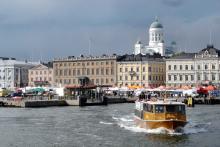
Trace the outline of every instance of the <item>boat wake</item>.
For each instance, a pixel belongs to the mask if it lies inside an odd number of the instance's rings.
[[[99,122],[100,124],[111,125],[115,123],[101,121]]]
[[[122,128],[123,128],[130,131],[137,133],[157,134],[162,134],[177,135],[194,134],[200,133],[203,132],[207,132],[207,127],[212,123],[204,123],[192,122],[188,122],[188,123],[184,128],[180,128],[176,130],[175,131],[164,128],[150,129],[144,129],[137,126],[136,125],[134,121],[134,113],[133,115],[129,115],[121,117],[117,117],[115,116],[111,117],[116,121],[116,124]]]

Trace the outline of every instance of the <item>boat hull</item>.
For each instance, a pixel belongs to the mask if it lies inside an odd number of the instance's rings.
[[[156,129],[161,127],[171,130],[175,130],[177,129],[185,126],[187,122],[178,120],[155,120],[157,121],[153,120],[143,120],[137,117],[135,117],[135,121],[137,126],[145,129]]]

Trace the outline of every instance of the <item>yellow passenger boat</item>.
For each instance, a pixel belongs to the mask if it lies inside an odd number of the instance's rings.
[[[186,119],[185,104],[181,103],[182,102],[166,101],[144,101],[137,100],[135,103],[135,121],[137,125],[138,126],[142,128],[149,129],[154,129],[162,127],[167,129],[175,131],[179,128],[181,128],[185,126],[187,122]]]

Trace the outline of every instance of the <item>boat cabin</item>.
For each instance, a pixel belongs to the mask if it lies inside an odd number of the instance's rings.
[[[147,101],[149,102],[136,102],[136,108],[135,115],[141,118],[141,119],[148,120],[168,120],[172,119],[179,120],[186,120],[185,108],[185,104],[178,102],[168,102],[160,101],[162,102],[155,101],[157,102],[153,102]]]

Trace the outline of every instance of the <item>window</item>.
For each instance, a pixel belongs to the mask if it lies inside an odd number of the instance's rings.
[[[77,75],[76,74],[76,70],[74,68],[73,70],[73,76]]]
[[[206,63],[205,68],[206,71],[208,69],[208,65]]]
[[[182,70],[182,65],[180,65],[180,70]]]
[[[185,75],[185,81],[188,81],[188,75]]]
[[[163,113],[164,111],[164,106],[162,105],[155,105],[155,113]]]
[[[96,71],[96,75],[99,75],[99,68],[97,68]]]
[[[144,105],[144,111],[151,112],[153,112],[153,105],[145,104]]]
[[[188,65],[185,65],[185,70],[188,70]]]
[[[192,64],[191,66],[191,70],[195,69],[194,68]]]
[[[177,68],[176,64],[175,66],[174,64],[174,70],[178,69]]]
[[[151,72],[152,70],[152,68],[150,67],[148,67],[148,71]]]
[[[143,67],[143,72],[145,72],[145,67]]]
[[[122,68],[120,68],[120,72],[122,72]]]
[[[101,75],[104,75],[104,70],[105,69],[101,68]]]
[[[166,112],[170,113],[174,113],[175,111],[175,105],[166,105]]]
[[[201,78],[199,73],[197,76],[197,80],[200,80]]]
[[[171,81],[171,75],[168,75],[168,80]]]
[[[122,76],[121,75],[119,79],[122,80]]]
[[[182,75],[180,75],[179,78],[180,81],[182,81]]]
[[[153,80],[152,79],[150,74],[148,78],[149,78],[149,81]]]
[[[194,75],[191,75],[191,79],[193,82],[194,78]]]
[[[106,69],[106,75],[109,75],[109,69]]]
[[[139,80],[139,76],[137,76],[136,79]]]
[[[139,72],[139,67],[138,68],[137,66],[136,71]]]
[[[60,70],[60,76],[64,75],[63,74],[62,70]]]
[[[87,69],[87,75],[90,75],[90,69]]]
[[[143,80],[145,80],[145,75],[143,75]]]
[[[212,69],[214,70],[215,69],[215,65],[213,63],[212,65]]]
[[[64,76],[67,76],[67,69],[65,69],[64,72]]]
[[[115,69],[111,68],[111,75],[114,75],[114,70]]]
[[[80,69],[77,70],[77,75],[80,75]]]
[[[177,76],[175,74],[174,76],[174,81],[178,80],[177,79]]]
[[[171,70],[171,65],[170,66],[169,64],[168,69]]]
[[[201,67],[200,66],[199,64],[197,67],[197,68],[199,71]]]
[[[129,71],[128,70],[127,66],[125,69],[125,72]]]
[[[99,79],[96,79],[96,84],[100,83],[99,82]]]
[[[215,78],[215,74],[212,74],[212,79],[214,82]]]
[[[204,80],[208,80],[208,74],[204,73]]]

